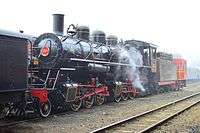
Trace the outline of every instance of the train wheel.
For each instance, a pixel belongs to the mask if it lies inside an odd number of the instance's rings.
[[[132,92],[128,93],[129,100],[130,98],[132,101],[135,97],[133,93]]]
[[[71,110],[76,111],[78,111],[81,107],[82,103],[82,99],[81,101],[78,97],[76,100],[70,103],[70,106]]]
[[[51,104],[49,100],[45,103],[38,103],[38,110],[41,117],[48,117],[51,111]]]
[[[97,104],[98,106],[103,104],[105,101],[105,96],[100,95],[96,95],[95,102],[96,102],[96,106]]]
[[[84,100],[84,104],[85,108],[91,108],[94,103],[94,96],[90,96],[85,99]]]
[[[121,99],[125,101],[128,100],[128,93],[122,93],[121,97],[123,98]]]
[[[122,99],[121,95],[115,95],[114,97],[114,101],[118,103],[119,101],[120,103],[121,97]]]

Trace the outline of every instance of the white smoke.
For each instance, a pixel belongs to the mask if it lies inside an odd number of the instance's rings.
[[[119,48],[119,62],[123,63],[127,62],[126,63],[130,64],[130,67],[129,68],[125,70],[125,75],[127,75],[129,79],[130,80],[132,81],[132,85],[137,88],[141,90],[141,91],[145,91],[145,90],[143,86],[141,83],[139,75],[140,71],[139,73],[138,67],[141,67],[143,64],[142,56],[140,52],[136,49],[134,47],[130,47],[128,50],[123,47],[121,48]],[[118,67],[117,70],[119,69]]]

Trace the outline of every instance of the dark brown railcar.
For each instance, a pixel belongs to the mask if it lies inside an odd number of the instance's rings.
[[[0,29],[0,104],[5,104],[8,102],[17,102],[21,101],[24,97],[24,93],[27,88],[27,69],[28,65],[27,44],[27,39],[22,36],[22,35],[10,32],[2,31]]]

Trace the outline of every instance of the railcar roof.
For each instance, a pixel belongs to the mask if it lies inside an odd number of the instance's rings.
[[[34,36],[25,34],[23,33],[15,32],[11,31],[3,30],[0,29],[0,35],[9,36],[20,38],[22,38],[32,40],[35,38]]]

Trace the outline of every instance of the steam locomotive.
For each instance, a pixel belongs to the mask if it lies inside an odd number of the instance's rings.
[[[138,95],[143,95],[155,93],[164,87],[175,89],[181,88],[186,85],[184,76],[181,80],[177,78],[178,62],[174,63],[170,54],[160,53],[156,52],[156,46],[146,42],[134,40],[128,40],[124,42],[118,42],[117,36],[106,36],[104,32],[100,31],[94,31],[90,40],[90,29],[85,26],[76,27],[72,23],[67,30],[68,35],[63,35],[64,19],[64,15],[60,14],[54,14],[54,33],[45,33],[37,37],[28,36],[21,33],[15,33],[0,31],[0,71],[0,111],[6,113],[6,115],[24,115],[28,113],[37,113],[46,118],[52,111],[57,111],[66,107],[70,107],[74,111],[78,111],[83,106],[90,109],[94,104],[98,105],[102,105],[106,100],[118,102],[122,100],[132,99]],[[182,64],[186,70],[186,62]],[[171,71],[166,73],[166,68]]]

